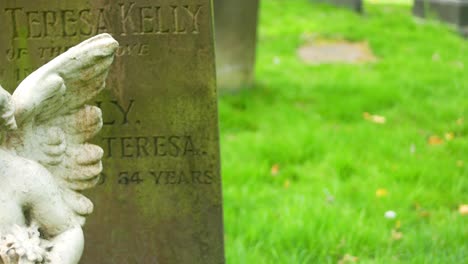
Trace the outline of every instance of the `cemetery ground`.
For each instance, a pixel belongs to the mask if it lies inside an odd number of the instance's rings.
[[[261,5],[256,84],[250,89],[221,97],[220,109],[227,262],[232,263],[410,263],[466,263],[468,256],[468,115],[468,41],[462,39],[454,29],[434,21],[423,21],[412,17],[410,5],[392,5],[367,2],[362,16],[347,10],[319,4],[311,4],[306,0],[264,0]],[[367,42],[377,60],[369,63],[308,65],[297,56],[297,49],[313,39],[325,41]]]

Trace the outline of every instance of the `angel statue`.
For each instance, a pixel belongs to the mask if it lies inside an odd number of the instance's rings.
[[[54,59],[27,77],[11,96],[0,86],[0,264],[37,264],[41,263],[62,264],[76,264],[80,260],[84,245],[83,227],[87,215],[93,211],[93,203],[80,192],[95,186],[102,168],[101,159],[104,153],[100,147],[87,143],[102,128],[102,115],[100,109],[86,104],[104,88],[109,68],[113,61],[118,44],[109,34],[101,34],[83,42]]]

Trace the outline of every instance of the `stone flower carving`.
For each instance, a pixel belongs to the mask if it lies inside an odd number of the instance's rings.
[[[86,104],[104,88],[109,68],[112,63],[118,44],[109,34],[102,34],[85,41],[62,54],[27,77],[11,95],[0,87],[0,264],[37,264],[41,263],[62,264],[77,264],[83,252],[84,240],[82,229],[86,218],[93,210],[93,203],[80,192],[96,185],[102,168],[101,159],[104,153],[100,147],[87,143],[102,128],[102,117],[100,109]]]
[[[11,231],[11,233],[5,236],[0,238],[0,259],[6,264],[13,264],[17,263],[22,264],[50,263],[49,252],[52,248],[52,247],[48,241],[41,238],[38,226],[34,225],[27,227],[22,227],[15,225]]]

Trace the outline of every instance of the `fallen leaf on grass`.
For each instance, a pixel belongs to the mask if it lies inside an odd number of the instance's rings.
[[[464,166],[464,162],[461,160],[457,160],[457,164],[456,162],[458,168],[459,166],[460,168]]]
[[[445,139],[448,141],[455,139],[453,138],[455,137],[453,132],[448,132],[450,133],[445,133]]]
[[[274,164],[271,168],[271,174],[272,176],[276,176],[278,175],[280,171],[280,167],[279,164]]]
[[[414,205],[414,209],[419,217],[424,218],[429,218],[431,215],[431,213],[427,210],[422,207],[419,203],[415,203]]]
[[[388,194],[388,190],[387,190],[383,188],[378,188],[380,189],[377,189],[375,195],[377,195],[375,196],[379,198],[386,197]]]
[[[385,124],[386,122],[386,118],[383,116],[377,115],[373,115],[367,112],[364,112],[363,115],[364,119],[371,122],[378,124]]]
[[[398,230],[401,228],[401,221],[399,220],[398,219],[395,223],[395,229]]]
[[[284,188],[288,189],[289,188],[291,183],[290,180],[286,180],[284,183]]]
[[[351,254],[345,254],[338,262],[338,264],[356,263],[357,263],[358,259],[358,257],[350,255]]]
[[[374,115],[372,119],[373,122],[375,123],[382,124],[386,123],[386,118],[382,116],[380,116]]]
[[[431,145],[439,145],[443,143],[444,141],[440,137],[436,136],[430,136],[428,140],[428,144]]]
[[[392,229],[391,236],[392,240],[397,241],[402,239],[403,237],[403,233],[398,231],[394,229]]]
[[[458,118],[456,122],[458,126],[459,124],[460,126],[463,125],[464,121],[464,118],[459,118],[459,120]]]
[[[464,205],[460,205],[459,208],[459,213],[463,216],[464,216],[468,215],[468,204],[462,204]]]
[[[418,213],[419,217],[424,218],[429,218],[431,214],[430,213],[429,211],[425,210],[420,210]]]

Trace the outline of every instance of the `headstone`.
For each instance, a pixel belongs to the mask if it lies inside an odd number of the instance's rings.
[[[415,0],[413,8],[413,13],[417,16],[426,18],[426,17],[439,19],[443,21],[457,26],[463,34],[468,35],[468,0]]]
[[[330,41],[315,41],[317,42],[308,43],[302,46],[298,50],[298,55],[303,61],[309,64],[319,64],[342,63],[356,64],[361,63],[375,62],[377,60],[367,42]]]
[[[101,0],[64,0],[60,1],[40,0],[1,0],[0,5],[0,57],[0,79],[2,86],[11,92],[22,79],[32,71],[79,42],[99,33],[109,32],[121,43],[110,73],[106,93],[95,104],[103,109],[104,127],[96,141],[105,151],[103,175],[99,186],[88,195],[96,207],[85,227],[86,246],[81,263],[201,263],[224,263],[221,185],[213,36],[211,0]]]
[[[215,19],[216,53],[217,74],[218,86],[221,91],[231,91],[252,85],[254,78],[258,18],[259,0],[214,0]]]
[[[323,2],[328,3],[339,6],[345,7],[360,13],[364,12],[363,11],[363,4],[362,0],[311,0],[314,2]]]

